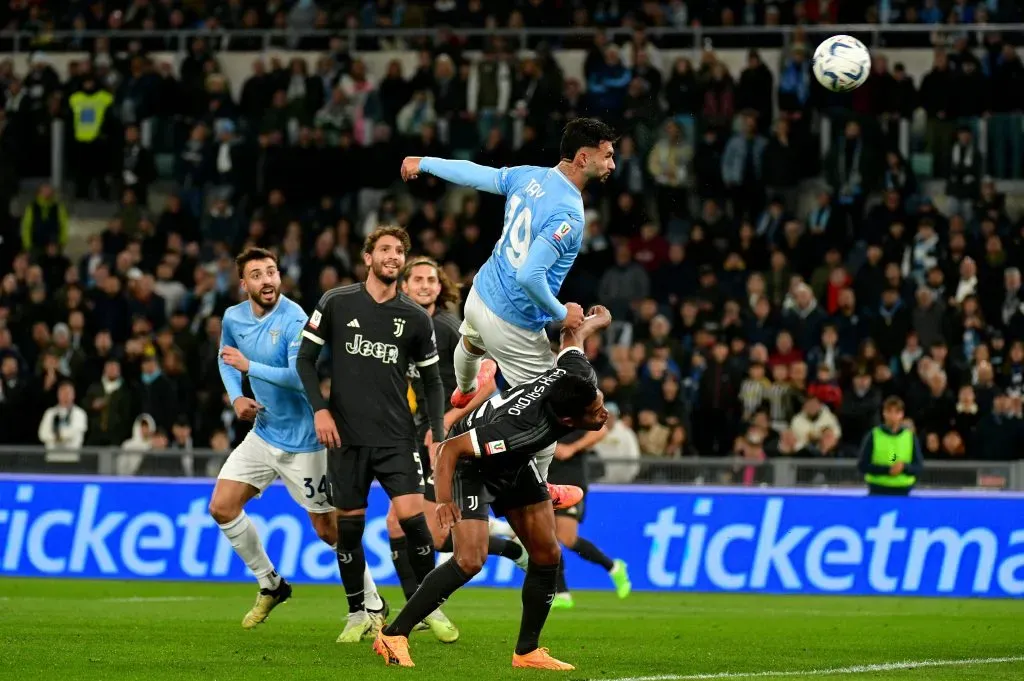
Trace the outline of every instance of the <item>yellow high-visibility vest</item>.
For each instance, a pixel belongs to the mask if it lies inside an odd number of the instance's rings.
[[[98,90],[91,94],[81,91],[74,93],[69,99],[69,105],[73,113],[74,133],[76,141],[88,143],[94,141],[99,135],[101,131],[106,112],[114,102],[113,96],[105,90]]]

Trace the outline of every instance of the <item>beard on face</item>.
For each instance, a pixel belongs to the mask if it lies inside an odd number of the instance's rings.
[[[388,273],[385,269],[386,266],[385,261],[372,261],[371,268],[373,273],[376,278],[386,285],[395,284],[401,273],[402,262],[398,262],[395,267],[393,273]]]
[[[264,310],[272,308],[277,302],[280,296],[280,287],[264,285],[258,291],[250,292],[250,298],[253,303]],[[273,294],[268,302],[265,298],[265,294],[269,294],[272,290]]]

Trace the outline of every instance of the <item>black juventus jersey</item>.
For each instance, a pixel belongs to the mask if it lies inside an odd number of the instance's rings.
[[[439,360],[438,365],[446,398],[452,394],[456,387],[456,380],[454,366],[454,355],[457,344],[461,341],[460,322],[456,316],[447,310],[435,306],[435,313],[432,318],[436,339],[436,343]],[[419,432],[425,433],[428,421],[426,410],[426,399],[422,381],[415,363],[409,365],[409,376],[412,380],[412,386],[416,398],[417,408],[414,419]]]
[[[492,398],[453,425],[448,438],[470,432],[474,450],[478,456],[507,455],[509,465],[518,466],[523,464],[522,456],[529,456],[541,451],[574,430],[561,425],[548,407],[544,398],[545,391],[561,377],[567,374],[580,375],[597,384],[596,374],[581,350],[569,347],[560,354],[555,367],[530,383],[511,388]]]
[[[405,448],[415,450],[415,429],[407,398],[407,370],[410,363],[422,367],[438,362],[433,323],[425,310],[402,292],[384,303],[377,303],[366,290],[364,283],[334,288],[321,298],[303,330],[303,337],[331,349],[331,388],[330,401],[343,445]]]

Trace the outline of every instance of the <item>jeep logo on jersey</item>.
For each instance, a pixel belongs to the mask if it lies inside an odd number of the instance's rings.
[[[362,334],[356,334],[352,340],[344,345],[346,350],[350,354],[376,358],[380,360],[385,364],[392,364],[397,363],[399,355],[399,349],[396,345],[364,340]]]
[[[403,318],[393,318],[394,328],[394,335],[396,338],[401,337],[403,333],[406,320]]]

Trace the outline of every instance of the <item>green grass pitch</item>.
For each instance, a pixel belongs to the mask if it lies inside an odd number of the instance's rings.
[[[294,599],[275,611],[268,622],[252,631],[242,631],[239,622],[255,598],[255,585],[0,579],[0,679],[113,680],[298,680],[305,681],[403,679],[480,681],[531,678],[680,680],[705,678],[976,679],[1024,679],[1024,601],[676,594],[636,593],[622,602],[609,593],[577,592],[575,610],[552,612],[541,642],[557,657],[576,664],[576,672],[561,673],[511,669],[510,661],[521,610],[517,590],[466,589],[454,596],[444,609],[462,630],[461,641],[448,647],[435,641],[428,631],[414,634],[411,648],[416,669],[386,668],[367,642],[357,645],[336,645],[345,603],[340,587],[296,586]],[[384,591],[395,607],[401,605],[401,595],[393,588]]]

